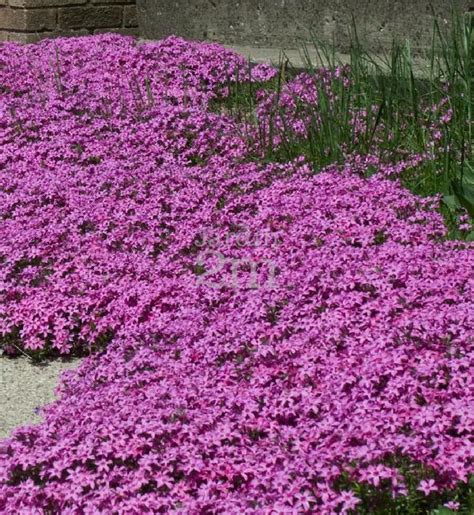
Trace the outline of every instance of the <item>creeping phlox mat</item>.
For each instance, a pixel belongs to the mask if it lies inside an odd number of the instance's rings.
[[[316,173],[302,158],[285,164],[254,160],[253,138],[245,137],[241,122],[209,106],[227,94],[233,78],[263,83],[277,72],[264,65],[251,70],[243,58],[217,45],[188,42],[175,38],[142,45],[119,35],[50,40],[31,46],[2,43],[0,57],[0,338],[6,351],[81,353],[92,351],[77,371],[63,374],[59,399],[45,410],[42,424],[20,428],[0,444],[0,511],[7,513],[347,513],[361,506],[378,507],[416,495],[421,507],[455,500],[474,471],[474,244],[444,241],[446,230],[436,209],[438,199],[420,199],[387,177],[387,166],[366,179],[361,171],[372,163],[358,159]],[[268,96],[261,94],[260,117],[268,110]],[[309,81],[306,76],[295,81],[293,90]],[[305,92],[306,103],[318,101]]]

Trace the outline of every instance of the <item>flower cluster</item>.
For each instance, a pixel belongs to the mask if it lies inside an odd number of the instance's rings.
[[[286,164],[255,163],[237,122],[208,110],[209,102],[222,94],[231,77],[248,75],[246,61],[219,46],[188,43],[176,38],[138,46],[130,39],[111,35],[44,42],[34,46],[3,44],[0,60],[0,139],[0,335],[30,350],[49,347],[63,353],[93,345],[96,350],[76,371],[63,374],[59,400],[46,409],[43,424],[18,429],[0,445],[0,511],[12,513],[223,513],[350,513],[360,504],[360,484],[396,498],[405,498],[414,480],[416,491],[428,499],[467,482],[474,469],[474,310],[473,243],[443,241],[446,231],[433,199],[420,199],[380,173],[364,179],[364,170],[379,163],[356,158],[342,167],[333,166],[316,175],[302,158]],[[249,79],[272,78],[270,70],[261,67]],[[447,507],[459,504],[446,496]]]

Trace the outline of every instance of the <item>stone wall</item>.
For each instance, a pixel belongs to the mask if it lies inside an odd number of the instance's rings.
[[[157,39],[174,34],[193,39],[216,41],[233,45],[279,48],[296,48],[309,41],[311,31],[317,38],[334,42],[338,51],[347,52],[353,17],[357,25],[359,38],[368,49],[379,52],[387,48],[393,38],[410,39],[415,50],[429,46],[432,27],[432,10],[442,18],[450,19],[451,5],[457,6],[461,11],[474,13],[474,0],[0,0],[0,40],[15,40],[25,42],[32,42],[45,37],[64,35],[82,35],[107,31],[137,35],[139,24],[141,37],[152,39]]]
[[[107,31],[134,35],[138,34],[135,0],[0,0],[0,40],[13,40],[23,42],[33,42],[46,37],[69,35],[83,35]]]
[[[365,47],[375,52],[381,52],[391,44],[393,38],[410,39],[415,50],[430,46],[433,25],[432,8],[436,14],[447,20],[451,19],[451,6],[455,5],[463,12],[474,11],[474,0],[237,0],[137,0],[138,17],[141,36],[148,39],[159,39],[170,34],[174,34],[193,39],[216,41],[231,45],[283,48],[297,48],[304,41],[311,41],[310,32],[320,39],[333,42],[339,52],[348,52],[353,16],[357,25],[359,38]]]

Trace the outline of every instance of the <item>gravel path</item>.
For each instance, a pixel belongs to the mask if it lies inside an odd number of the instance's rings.
[[[25,357],[10,359],[0,355],[0,439],[7,437],[13,429],[21,425],[39,423],[42,417],[35,413],[35,409],[53,401],[55,397],[54,392],[62,371],[77,367],[81,363],[79,359],[68,361],[55,360],[39,365],[34,365]]]

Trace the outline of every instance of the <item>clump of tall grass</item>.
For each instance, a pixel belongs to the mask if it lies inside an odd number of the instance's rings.
[[[308,102],[301,98],[301,91],[290,86],[295,76],[302,77],[286,58],[282,59],[279,72],[273,80],[263,85],[235,80],[229,83],[230,94],[225,100],[226,110],[243,124],[246,135],[257,140],[258,159],[285,161],[304,155],[317,171],[336,163],[347,163],[351,156],[370,156],[374,166],[367,166],[367,173],[384,163],[396,168],[398,175],[409,189],[422,196],[442,195],[443,209],[452,237],[474,239],[468,219],[474,219],[474,173],[473,114],[474,40],[473,17],[453,10],[451,23],[446,25],[434,17],[431,46],[421,58],[415,58],[409,41],[394,41],[385,55],[374,56],[365,50],[357,35],[357,26],[353,25],[349,65],[339,59],[333,47],[311,35],[314,52],[310,52],[310,45],[304,46],[301,51],[305,64],[303,74],[314,78],[317,91],[317,102]],[[267,109],[262,111],[262,97]],[[316,63],[310,54],[317,55]],[[303,122],[305,131],[299,130]]]

